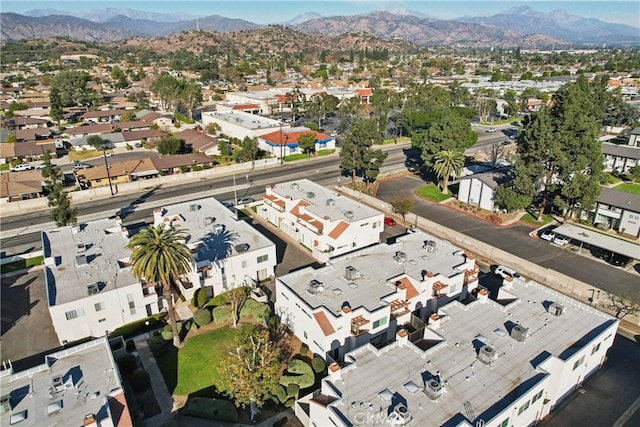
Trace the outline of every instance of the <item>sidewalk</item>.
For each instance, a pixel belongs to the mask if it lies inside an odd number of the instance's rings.
[[[151,382],[151,386],[159,406],[163,412],[144,421],[145,426],[154,427],[159,426],[166,422],[171,421],[175,419],[174,404],[173,398],[167,388],[161,373],[146,340],[147,334],[137,336],[134,340],[139,357],[142,364],[149,375]]]

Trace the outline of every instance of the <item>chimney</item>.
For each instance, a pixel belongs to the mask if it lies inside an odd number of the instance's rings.
[[[508,276],[504,278],[503,281],[502,287],[505,289],[511,289],[513,284],[513,278],[509,276]]]
[[[399,329],[396,334],[396,339],[399,343],[400,344],[404,345],[405,344],[408,342],[408,332],[404,329]]]
[[[328,367],[328,375],[332,382],[336,380],[341,379],[341,369],[337,362],[332,362]]]
[[[121,226],[122,226],[122,220],[120,216],[116,216],[114,219],[117,224]]]
[[[487,302],[488,300],[489,293],[487,289],[483,288],[479,290],[477,295],[477,299],[483,302]]]
[[[129,236],[128,229],[125,227],[121,227],[121,231],[124,238],[129,238]]]
[[[430,315],[429,320],[429,326],[434,329],[439,329],[441,320],[441,317],[436,313],[434,313]]]

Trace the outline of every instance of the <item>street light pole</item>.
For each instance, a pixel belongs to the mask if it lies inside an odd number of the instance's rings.
[[[107,173],[109,185],[112,197],[114,194],[114,192],[111,179],[108,162],[107,161],[106,150],[107,149],[103,148],[103,156]]]
[[[280,163],[281,165],[284,163],[283,158],[283,140],[282,121],[280,121]]]

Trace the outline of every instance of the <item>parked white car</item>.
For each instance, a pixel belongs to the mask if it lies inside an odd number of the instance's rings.
[[[510,277],[514,279],[515,280],[524,280],[515,270],[509,267],[500,265],[496,268],[495,273],[496,275],[500,276],[504,279],[508,277]]]
[[[545,230],[540,234],[540,238],[547,241],[553,241],[556,236],[556,234],[550,230]]]
[[[568,243],[569,243],[570,239],[568,237],[560,235],[556,235],[553,239],[553,243],[559,245],[559,246],[563,246]]]
[[[12,172],[16,172],[25,171],[33,169],[31,165],[24,163],[10,168],[11,173]]]

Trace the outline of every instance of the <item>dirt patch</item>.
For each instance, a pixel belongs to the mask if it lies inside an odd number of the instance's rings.
[[[443,204],[458,210],[465,212],[490,222],[500,225],[513,220],[518,216],[518,212],[508,213],[497,213],[477,207],[477,206],[468,204],[455,199],[451,199]]]

